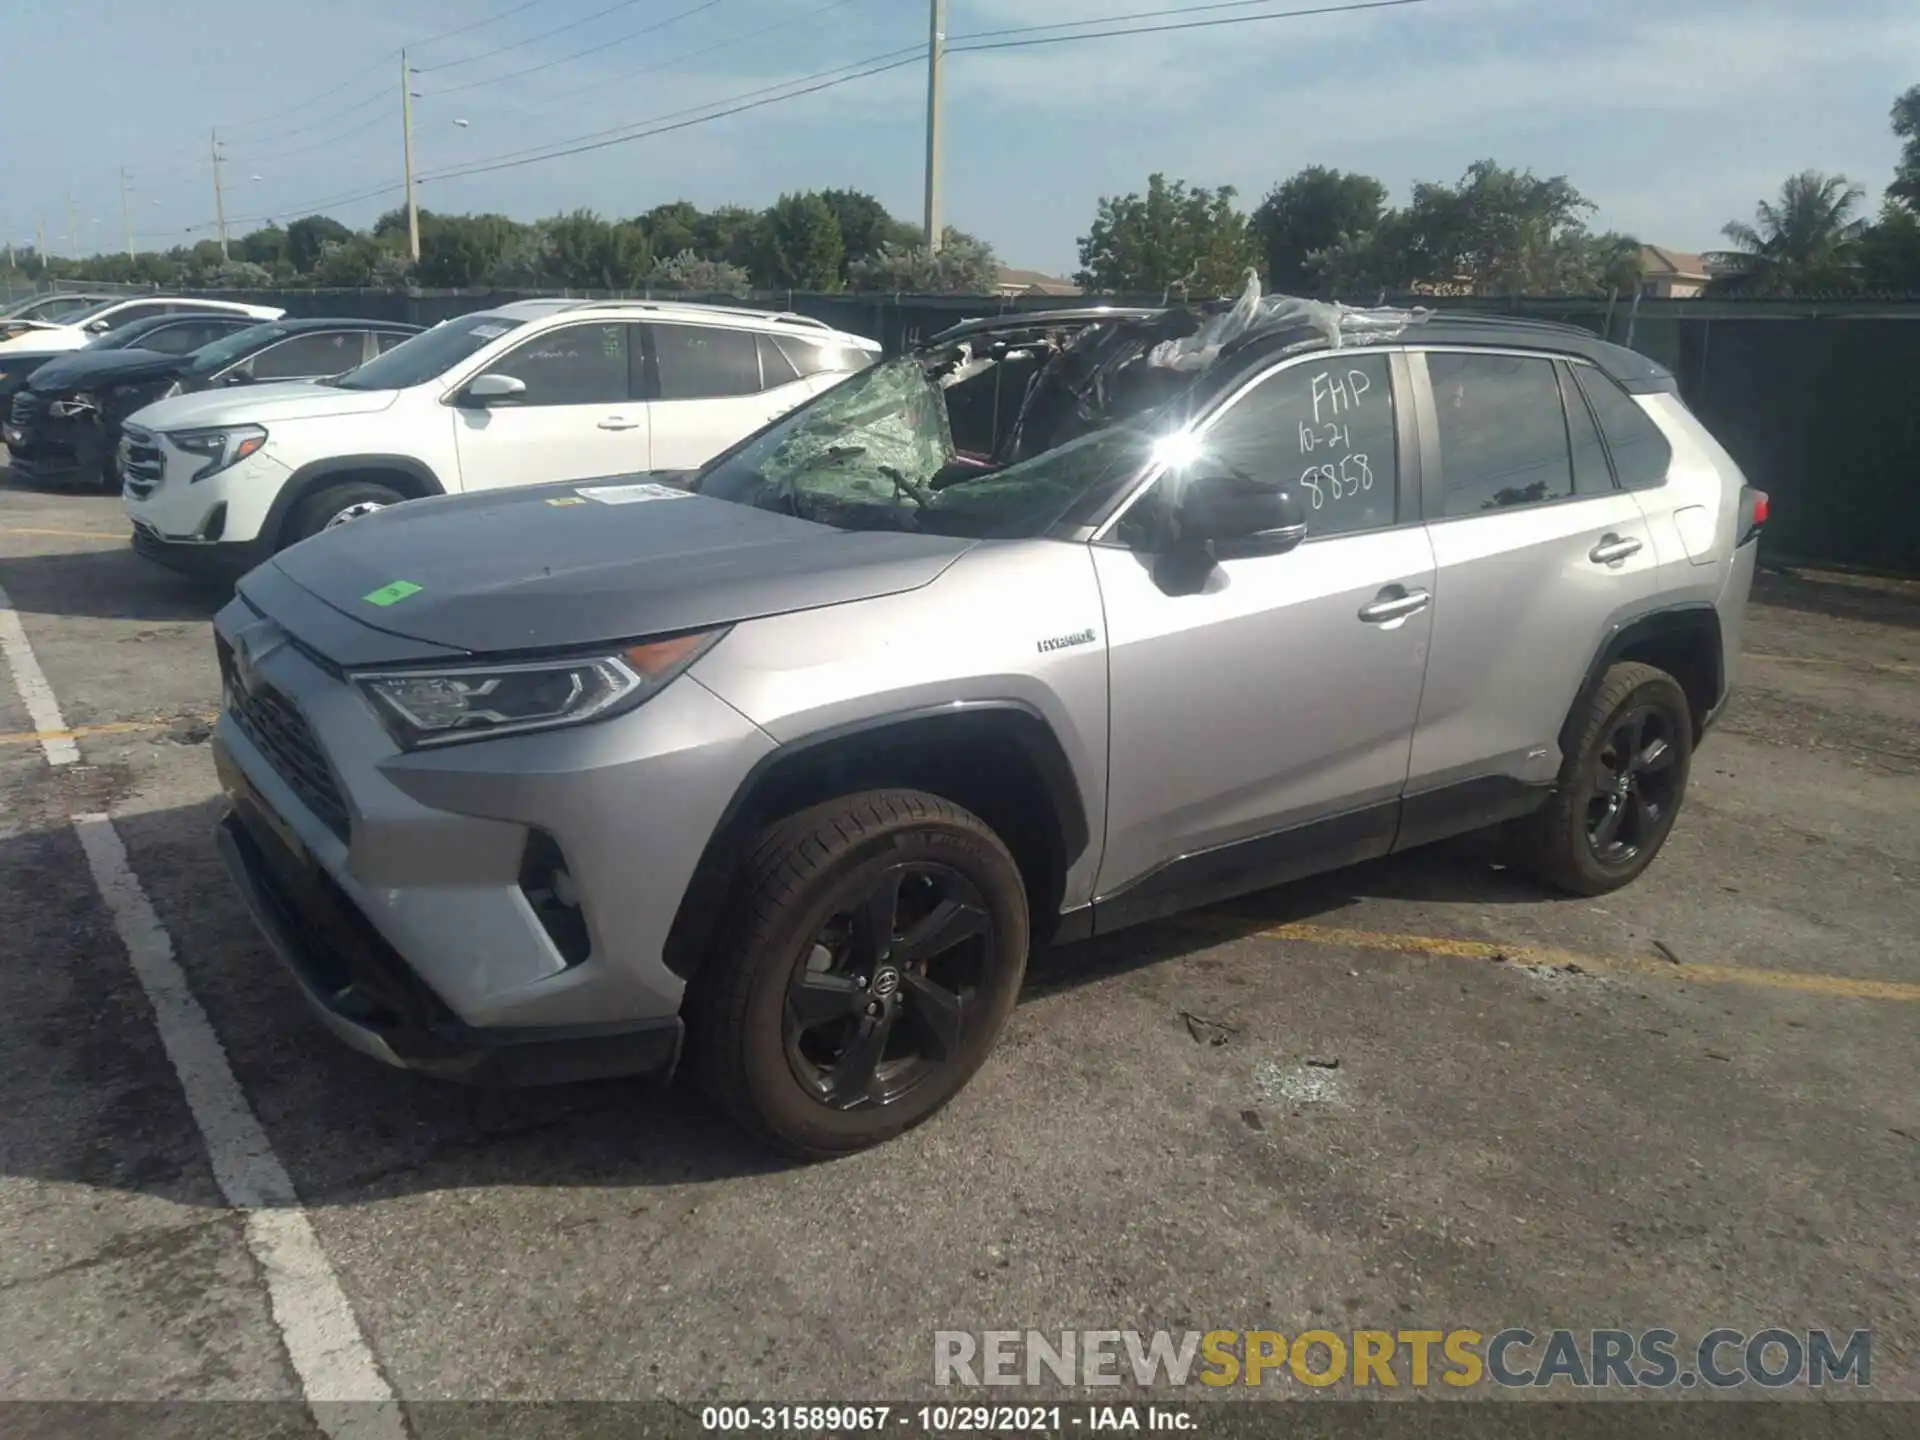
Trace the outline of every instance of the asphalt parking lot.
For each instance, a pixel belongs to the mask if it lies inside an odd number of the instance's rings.
[[[54,768],[16,684],[0,690],[0,1398],[300,1398],[302,1388],[248,1230],[274,1219],[230,1209],[123,937],[130,913],[143,946],[172,951],[304,1213],[384,1381],[402,1400],[543,1398],[840,1399],[929,1395],[935,1329],[1475,1327],[1872,1328],[1874,1392],[1920,1399],[1920,589],[1763,576],[1734,707],[1697,759],[1689,801],[1665,855],[1635,888],[1593,903],[1545,896],[1466,844],[1383,863],[1035,961],[1028,993],[994,1059],[949,1111],[899,1142],[831,1166],[783,1168],[746,1146],[692,1092],[609,1084],[514,1094],[478,1093],[383,1071],[323,1035],[251,929],[209,839],[218,806],[206,738],[219,693],[206,621],[220,601],[132,556],[117,499],[0,488],[0,579],[81,758]],[[103,900],[87,855],[116,838],[159,923]]]

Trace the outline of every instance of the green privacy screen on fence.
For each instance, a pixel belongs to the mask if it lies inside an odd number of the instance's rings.
[[[1847,565],[1920,575],[1920,300],[1643,300],[1637,305],[1583,299],[1455,300],[1389,297],[1389,303],[1459,305],[1565,321],[1605,335],[1665,363],[1679,377],[1683,397],[1773,503],[1764,544],[1770,560]],[[1158,304],[1160,296],[1068,299],[779,293],[714,301],[790,310],[880,341],[892,353],[968,317],[1101,303]],[[295,315],[361,315],[428,323],[534,295],[530,292],[411,292],[287,290],[231,292],[226,296],[279,305]]]

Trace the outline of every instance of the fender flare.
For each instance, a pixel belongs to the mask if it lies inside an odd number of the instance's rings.
[[[309,462],[295,470],[281,486],[259,534],[276,548],[289,515],[298,504],[333,479],[368,470],[383,470],[400,472],[409,478],[417,492],[407,498],[424,498],[448,494],[447,490],[430,467],[415,457],[404,455],[364,453],[326,458]]]
[[[1708,601],[1689,601],[1648,611],[1613,627],[1595,651],[1558,736],[1562,756],[1567,755],[1576,721],[1599,688],[1608,669],[1630,650],[1652,639],[1681,634],[1694,638],[1706,646],[1710,693],[1700,714],[1710,714],[1726,695],[1727,682],[1723,638],[1717,608]],[[1696,717],[1696,743],[1701,729],[1700,720]]]

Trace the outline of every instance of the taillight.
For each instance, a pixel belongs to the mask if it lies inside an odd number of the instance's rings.
[[[1768,493],[1746,485],[1741,491],[1741,511],[1740,532],[1737,544],[1743,545],[1755,537],[1768,520],[1770,509]]]
[[[1754,490],[1752,494],[1751,526],[1756,529],[1765,524],[1769,516],[1769,498],[1766,492]]]

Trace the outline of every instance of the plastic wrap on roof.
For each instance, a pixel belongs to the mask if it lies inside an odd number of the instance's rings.
[[[1391,338],[1408,326],[1429,319],[1430,309],[1361,308],[1285,295],[1263,295],[1257,273],[1249,271],[1244,291],[1231,309],[1208,318],[1192,335],[1156,344],[1146,355],[1149,366],[1180,371],[1198,371],[1209,365],[1231,344],[1253,335],[1307,325],[1324,336],[1334,349],[1350,343],[1375,342]]]

